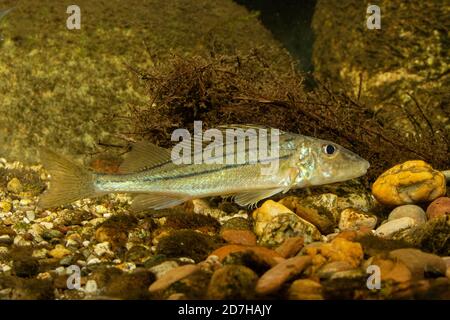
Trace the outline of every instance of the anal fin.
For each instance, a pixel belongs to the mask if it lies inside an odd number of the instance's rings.
[[[142,211],[148,209],[162,209],[172,207],[182,203],[186,201],[186,199],[167,196],[159,194],[138,194],[133,200],[131,206],[131,210],[135,212]]]

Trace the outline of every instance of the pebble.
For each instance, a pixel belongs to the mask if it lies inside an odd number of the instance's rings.
[[[249,245],[249,246],[256,245],[257,243],[256,235],[252,232],[249,230],[240,230],[226,229],[221,232],[221,235],[223,239],[227,242],[232,244]]]
[[[391,280],[398,283],[407,283],[411,281],[412,277],[411,271],[409,269],[403,262],[399,261],[395,261],[387,259],[376,258],[372,258],[367,261],[367,266],[372,265],[379,267],[380,271],[381,280],[384,281]]]
[[[316,208],[312,207],[308,207],[304,205],[302,199],[292,196],[288,196],[279,201],[278,203],[282,204],[297,214],[298,216],[311,223],[318,228],[321,233],[329,233],[333,231],[335,223],[332,218],[331,212],[329,217],[325,214],[319,212]],[[309,206],[313,206],[316,203],[312,202]]]
[[[66,244],[65,243],[66,247],[72,247],[76,248],[79,247],[79,242],[73,239],[67,239]]]
[[[40,226],[41,225],[47,229],[49,230],[54,228],[52,227],[54,226],[53,223],[49,222],[40,222]]]
[[[189,264],[191,265],[186,265],[178,267],[172,269],[166,273],[160,278],[150,285],[149,290],[152,294],[153,293],[164,290],[165,289],[175,282],[187,277],[197,271],[200,270],[200,266]]]
[[[56,245],[56,247],[50,251],[49,250],[49,255],[54,258],[60,259],[72,253],[72,252],[61,245]]]
[[[400,205],[431,201],[446,194],[446,180],[443,173],[433,169],[430,165],[423,161],[419,160],[411,160],[395,166],[391,168],[378,177],[374,183],[372,189],[373,196],[382,204],[387,205]]]
[[[12,203],[8,201],[0,201],[0,208],[2,212],[10,212],[12,208]]]
[[[272,267],[285,259],[275,251],[265,247],[259,246],[254,246],[232,245],[227,245],[217,249],[212,252],[209,256],[216,256],[220,259],[218,260],[222,262],[225,257],[232,253],[238,252],[251,251],[257,255],[260,259]]]
[[[91,257],[88,257],[87,261],[87,265],[91,265],[101,263],[101,260],[98,258],[94,256],[89,256]]]
[[[153,267],[149,268],[149,271],[153,272],[158,280],[160,278],[169,271],[179,266],[177,262],[172,260],[170,261],[166,261]]]
[[[219,300],[227,300],[232,299],[237,300],[252,299],[255,295],[255,286],[258,280],[258,276],[254,271],[247,267],[240,265],[227,265],[215,271],[210,281],[207,292],[208,299]]]
[[[10,236],[6,234],[7,235],[1,235],[0,238],[0,244],[4,244],[8,245],[12,243],[13,241]]]
[[[427,272],[431,274],[445,276],[447,268],[445,260],[436,255],[428,253],[423,252],[419,249],[405,248],[391,251],[389,255],[392,259],[396,259],[404,263],[410,270],[414,278],[423,278]]]
[[[259,243],[262,245],[274,246],[282,244],[286,238],[297,236],[303,236],[306,244],[321,238],[321,234],[317,228],[312,224],[298,216],[285,206],[272,200],[266,200],[260,208],[256,209],[253,213],[253,217],[255,221],[254,230],[255,234],[259,237]]]
[[[417,224],[416,223],[414,219],[409,217],[405,217],[397,219],[389,221],[388,221],[380,226],[375,230],[375,235],[385,238],[389,238],[398,232],[412,227]]]
[[[23,187],[19,179],[15,178],[12,178],[7,184],[7,190],[12,193],[17,194],[18,194],[23,191]]]
[[[88,293],[92,294],[96,292],[97,292],[98,288],[96,281],[91,279],[86,282],[85,287],[84,289],[86,293]]]
[[[323,300],[322,289],[321,284],[315,281],[308,279],[300,279],[293,282],[290,287],[288,291],[288,298],[291,300]]]
[[[288,238],[278,247],[274,250],[278,253],[284,258],[289,258],[295,256],[302,249],[304,242],[304,241],[303,237],[292,237]]]
[[[263,295],[275,292],[287,281],[293,277],[300,274],[303,271],[311,264],[312,260],[309,256],[298,256],[286,260],[278,264],[264,273],[258,281],[255,289],[258,294]]]
[[[112,256],[113,254],[114,253],[110,250],[110,246],[109,242],[103,242],[99,243],[94,246],[94,251],[96,255],[100,257],[104,255],[108,255]]]
[[[377,217],[373,215],[364,212],[353,208],[348,208],[341,211],[341,216],[339,222],[339,230],[356,230],[362,227],[373,229],[376,225],[377,221]]]
[[[13,243],[18,246],[31,246],[31,241],[25,240],[23,236],[21,235],[17,235],[14,239]]]
[[[426,213],[428,217],[428,219],[433,219],[438,218],[445,215],[450,215],[450,198],[448,197],[440,197],[432,202],[428,207]]]
[[[346,261],[354,268],[358,267],[363,259],[363,251],[362,247],[360,243],[350,241],[343,238],[337,237],[329,243],[319,243],[305,247],[302,251],[313,259],[313,264],[316,270],[323,265],[328,262],[339,261]]]
[[[33,211],[27,211],[26,214],[26,218],[30,221],[31,221],[35,220],[35,212]]]
[[[329,278],[334,274],[338,272],[347,271],[352,270],[354,267],[347,261],[334,261],[326,264],[318,270],[317,275],[321,278]]]
[[[409,217],[413,219],[414,219],[416,224],[422,224],[426,222],[426,215],[424,210],[420,207],[416,205],[403,205],[397,207],[390,212],[388,219],[389,221],[405,217]]]
[[[39,248],[41,249],[37,249],[33,250],[32,257],[39,259],[47,258],[48,250],[44,248]]]

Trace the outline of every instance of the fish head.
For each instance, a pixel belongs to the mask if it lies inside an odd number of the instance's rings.
[[[310,138],[303,144],[302,151],[299,155],[300,172],[306,172],[298,177],[299,184],[310,185],[321,185],[350,180],[365,175],[370,165],[369,162],[351,151],[335,143],[325,140]],[[304,180],[303,184],[300,180]]]

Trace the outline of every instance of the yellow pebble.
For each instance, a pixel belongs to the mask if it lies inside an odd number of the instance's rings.
[[[10,202],[4,201],[0,201],[0,208],[2,212],[10,212],[12,208],[12,204]]]
[[[431,201],[446,194],[446,180],[444,174],[439,171],[435,170],[428,164],[421,160],[411,160],[395,166],[383,173],[375,182],[372,188],[372,192],[375,198],[382,204],[395,206],[414,203]]]

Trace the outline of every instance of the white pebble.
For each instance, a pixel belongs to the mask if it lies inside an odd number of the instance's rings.
[[[389,221],[383,224],[375,230],[375,235],[382,237],[387,238],[391,237],[392,235],[398,232],[412,227],[416,224],[415,220],[409,217],[405,217],[401,218]]]
[[[32,211],[26,211],[26,217],[29,221],[33,221],[35,218],[35,213]]]
[[[416,205],[403,205],[397,207],[391,211],[388,218],[389,220],[393,220],[405,217],[409,217],[413,219],[414,219],[417,224],[422,224],[426,222],[426,214],[424,210],[420,207]]]
[[[95,257],[91,257],[90,260],[88,257],[87,264],[88,265],[89,265],[101,263],[101,260]]]
[[[102,256],[106,254],[110,255],[114,254],[110,251],[110,244],[107,242],[101,242],[103,243],[98,243],[98,244],[94,246],[94,251],[97,255],[101,257]]]
[[[82,243],[84,247],[88,247],[90,243],[90,241],[86,240],[82,242]]]
[[[49,222],[41,222],[40,224],[46,228],[47,229],[52,229],[53,227],[53,223]]]
[[[4,265],[2,268],[2,272],[7,272],[11,270],[11,267],[7,265]]]
[[[85,292],[90,293],[95,293],[97,290],[97,284],[95,280],[88,280],[86,283],[85,288]]]
[[[56,267],[55,271],[58,275],[62,275],[66,273],[66,271],[65,267],[62,266],[57,268]]]

